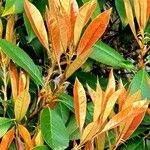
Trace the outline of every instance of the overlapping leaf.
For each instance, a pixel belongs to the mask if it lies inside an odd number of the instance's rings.
[[[97,41],[102,35],[106,29],[107,26],[110,18],[111,9],[110,9],[106,11],[97,16],[89,25],[82,36],[79,43],[77,50],[77,54],[78,56],[85,51],[91,48]]]

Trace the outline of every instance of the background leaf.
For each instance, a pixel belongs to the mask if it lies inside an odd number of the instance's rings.
[[[138,71],[135,75],[132,81],[131,80],[130,93],[132,94],[138,91],[139,90],[141,90],[142,98],[143,99],[148,98],[149,100],[150,96],[150,94],[149,90],[150,92],[150,87],[149,87],[147,82],[149,77],[148,73],[143,69],[143,70]]]
[[[107,65],[115,67],[126,68],[130,69],[133,68],[133,64],[132,64],[128,61],[125,60],[117,51],[110,47],[106,44],[100,41],[98,42],[94,45],[93,50],[90,56],[89,57],[98,62],[100,62]]]
[[[41,74],[38,68],[34,63],[33,61],[23,50],[12,43],[7,41],[3,39],[0,39],[0,47],[1,47],[3,52],[10,58],[18,65],[23,68],[23,69],[29,73],[29,74],[36,83],[36,84],[43,85],[43,81],[41,75]]]
[[[42,134],[45,141],[52,149],[66,149],[64,148],[68,147],[69,141],[69,136],[67,132],[66,128],[63,121],[59,115],[57,114],[56,110],[52,110],[48,108],[46,108],[41,112],[40,121],[40,125]]]
[[[33,150],[49,150],[48,146],[44,145],[42,146],[38,146],[31,149]]]

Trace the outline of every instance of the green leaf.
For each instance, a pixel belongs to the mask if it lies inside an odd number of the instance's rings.
[[[90,58],[94,59],[96,61],[110,66],[124,68],[132,69],[133,68],[133,64],[130,62],[126,60],[116,51],[112,48],[110,47],[106,44],[101,41],[97,42],[93,48],[92,55],[91,53]]]
[[[18,65],[23,68],[23,69],[29,73],[29,74],[37,84],[43,85],[44,84],[42,79],[41,74],[38,68],[34,63],[33,61],[23,50],[12,43],[7,41],[3,39],[0,39],[0,46],[2,51],[11,59]]]
[[[14,14],[22,13],[23,11],[23,0],[6,0],[5,7],[5,8],[2,15],[3,16]]]
[[[55,109],[59,115],[60,117],[61,115],[61,119],[62,118],[64,123],[66,123],[68,120],[70,111],[68,107],[62,103],[61,102],[57,102],[57,104],[55,108]]]
[[[69,136],[66,128],[63,121],[59,115],[57,114],[56,110],[53,110],[49,108],[45,108],[41,113],[40,120],[40,124],[42,135],[46,143],[53,149],[64,149],[68,147],[69,143]]]
[[[149,99],[150,98],[150,94],[149,90],[150,92],[150,87],[148,85],[147,80],[149,76],[147,72],[143,69],[143,70],[138,71],[131,82],[130,93],[132,94],[139,90],[141,90],[142,95],[142,99],[146,99],[145,98]]]
[[[25,25],[28,35],[28,42],[30,43],[36,36],[34,32],[28,19],[25,13],[24,12],[23,17]]]
[[[10,126],[12,122],[12,120],[8,118],[0,117],[0,138],[5,134],[10,127]]]
[[[69,134],[69,139],[71,140],[75,140],[80,139],[80,131],[77,125],[77,123],[74,115],[73,114],[70,118],[70,119],[67,126],[67,131]]]
[[[68,94],[62,93],[57,93],[57,95],[59,98],[59,102],[63,103],[63,104],[73,112],[74,112],[74,108],[73,97],[69,96]]]
[[[42,146],[37,146],[31,149],[34,150],[49,150],[48,146],[44,145]]]
[[[115,0],[115,4],[116,8],[121,20],[123,28],[124,27],[128,24],[128,22],[127,18],[124,4],[124,0]]]
[[[144,141],[142,138],[135,137],[137,138],[132,139],[127,141],[126,144],[122,145],[124,144],[121,145],[123,146],[119,147],[119,150],[145,150],[145,146]]]

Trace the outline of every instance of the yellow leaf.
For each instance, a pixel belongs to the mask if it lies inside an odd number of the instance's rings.
[[[65,11],[69,13],[70,11],[71,0],[60,0],[60,2],[62,6],[65,10]]]
[[[101,113],[102,107],[102,101],[103,99],[102,90],[98,80],[97,79],[97,84],[95,96],[94,105],[93,120],[94,122],[98,120]]]
[[[74,46],[77,46],[77,44],[79,40],[81,33],[81,32],[83,28],[89,20],[92,14],[96,7],[96,1],[94,0],[92,0],[86,3],[80,8],[78,16],[77,16],[74,28]]]
[[[49,50],[48,39],[47,33],[44,23],[43,19],[38,9],[31,3],[27,0],[24,0],[24,6],[27,17],[28,17],[32,27],[39,40],[44,47],[48,50]]]
[[[82,63],[83,65],[88,58],[92,51],[92,49],[90,49],[86,51],[76,58],[68,68],[66,71],[65,75],[66,79],[70,77],[74,72],[82,66]]]
[[[137,92],[133,94],[128,96],[124,102],[123,107],[122,105],[122,109],[125,109],[126,108],[136,101],[137,101],[141,100],[142,96],[141,95],[141,90],[138,90]]]
[[[14,40],[14,28],[15,20],[14,16],[10,16],[10,18],[9,18],[7,23],[6,30],[5,39],[11,42],[15,41]]]
[[[30,95],[28,91],[26,90],[23,91],[19,94],[15,100],[14,113],[15,111],[15,118],[18,122],[22,120],[22,119],[25,115],[28,109],[30,102]]]
[[[11,87],[13,99],[15,100],[18,95],[18,83],[19,85],[18,80],[19,80],[18,77],[18,73],[16,65],[11,61],[10,60],[9,71],[11,83]]]
[[[83,131],[83,134],[82,132],[80,143],[83,144],[92,139],[97,133],[99,129],[98,123],[96,122],[93,122],[89,123]]]
[[[21,136],[25,143],[26,147],[27,150],[28,150],[32,149],[33,145],[33,142],[32,142],[30,134],[28,130],[22,125],[18,125],[19,136],[20,135]]]
[[[74,100],[74,101],[75,117],[79,128],[81,132],[82,130],[84,125],[86,114],[86,104],[87,106],[86,100],[86,96],[85,91],[82,85],[79,81],[80,80],[76,79],[75,82],[73,90]]]
[[[109,98],[105,107],[105,112],[104,110],[103,118],[102,122],[104,123],[105,122],[107,118],[110,114],[114,106],[114,105],[116,102],[120,93],[120,90],[119,90],[115,92],[109,97]]]
[[[103,133],[101,134],[96,137],[95,144],[97,148],[97,150],[104,150],[105,149],[105,145],[106,137],[105,133]]]
[[[127,16],[128,21],[133,34],[136,40],[138,41],[136,34],[136,31],[134,21],[133,13],[130,1],[128,0],[124,0],[125,8]]]
[[[41,130],[39,130],[35,138],[35,145],[37,146],[44,145],[44,141],[42,137]]]
[[[110,9],[106,11],[105,11],[96,17],[88,26],[81,38],[77,49],[77,56],[78,56],[82,53],[88,49],[90,49],[97,41],[103,34],[105,31],[109,22],[111,11],[111,9]]]
[[[2,17],[16,13],[15,12],[15,8],[16,10],[15,5],[12,5],[7,11],[6,8],[3,12]]]
[[[143,1],[139,0],[140,8],[140,22],[141,28],[144,32],[146,25],[147,21],[147,17],[146,19],[147,15],[147,0],[141,0]],[[136,9],[136,8],[135,7],[135,9]]]
[[[10,145],[12,142],[14,138],[14,127],[8,131],[2,138],[0,145],[0,150],[8,150],[10,146]]]
[[[0,20],[0,38],[2,38],[3,32],[3,26],[1,18]]]

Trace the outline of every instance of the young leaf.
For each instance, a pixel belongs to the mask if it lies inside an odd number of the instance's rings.
[[[54,52],[56,58],[58,62],[60,61],[60,57],[62,53],[61,47],[60,43],[61,45],[60,37],[59,24],[58,24],[56,16],[54,16],[54,14],[50,11],[47,9],[45,14],[46,18],[47,27],[49,32],[50,40],[51,38],[52,49]]]
[[[61,118],[57,113],[55,110],[52,110],[48,108],[46,108],[41,112],[40,119],[40,126],[42,135],[46,143],[53,149],[66,149],[64,148],[68,147],[69,141],[69,137],[65,126],[64,123]]]
[[[65,75],[66,79],[70,77],[75,71],[81,67],[84,62],[85,64],[85,62],[88,58],[92,51],[92,49],[90,49],[86,51],[76,58],[68,68],[66,71]]]
[[[102,35],[104,33],[109,22],[111,11],[111,9],[110,9],[106,11],[97,16],[89,25],[82,36],[79,43],[77,50],[77,56],[78,56],[84,52],[85,51],[91,48],[97,41]]]
[[[15,117],[18,122],[22,120],[22,119],[25,115],[28,109],[30,102],[30,95],[28,91],[26,90],[25,90],[21,92],[18,96],[17,98],[16,96],[14,109],[15,115]]]
[[[26,147],[26,149],[32,149],[33,146],[33,142],[32,142],[30,134],[28,130],[22,125],[18,125],[19,136],[20,135],[21,136],[25,143]]]
[[[0,138],[5,134],[10,127],[10,126],[12,122],[12,120],[8,118],[6,118],[0,117]]]
[[[95,94],[94,107],[93,120],[94,122],[98,120],[102,110],[102,101],[103,99],[102,90],[98,80],[97,81],[97,85]]]
[[[10,145],[12,142],[14,138],[14,128],[13,128],[9,130],[3,137],[0,144],[0,149],[3,150],[7,150],[10,146]]]
[[[129,24],[133,34],[136,40],[138,41],[136,34],[136,31],[134,21],[133,13],[130,1],[128,0],[124,0],[125,8],[128,21]]]
[[[107,118],[110,114],[113,108],[115,103],[116,103],[116,99],[117,100],[120,93],[120,90],[119,90],[115,92],[109,97],[109,98],[107,102],[103,116],[103,118],[102,122],[104,123],[105,122]]]
[[[116,115],[108,122],[104,128],[101,133],[104,132],[105,132],[111,129],[121,125],[125,123],[126,122],[128,122],[128,120],[137,116],[140,114],[145,112],[145,110],[148,106],[148,101],[144,100],[143,101],[139,101],[135,102],[131,105],[125,109],[120,112]]]
[[[22,67],[23,69],[29,73],[29,74],[37,84],[42,85],[43,85],[43,81],[41,77],[41,74],[38,68],[34,63],[33,61],[23,50],[12,43],[9,42],[3,39],[0,39],[0,46],[3,52],[10,58],[18,65]]]
[[[75,81],[73,92],[74,98],[74,103],[75,115],[77,122],[78,126],[80,129],[81,132],[82,130],[84,125],[86,114],[86,96],[85,91],[82,85],[77,78]]]
[[[79,40],[81,33],[81,32],[83,28],[89,20],[93,12],[96,7],[96,1],[94,0],[92,0],[86,3],[80,8],[78,16],[76,18],[74,29],[74,44],[76,47]]]
[[[43,19],[38,9],[31,3],[27,0],[24,0],[24,6],[26,14],[29,19],[31,25],[34,31],[42,45],[48,50],[49,50],[48,39],[48,38],[46,30]]]
[[[11,61],[10,62],[9,67],[9,71],[11,83],[11,87],[13,99],[15,100],[15,99],[18,95],[18,87],[19,83],[18,82],[19,80],[17,68],[15,64]]]
[[[84,144],[85,143],[93,138],[94,134],[95,136],[98,131],[99,127],[99,126],[97,122],[93,122],[89,123],[83,131],[82,136],[81,134],[81,139],[80,143]]]

